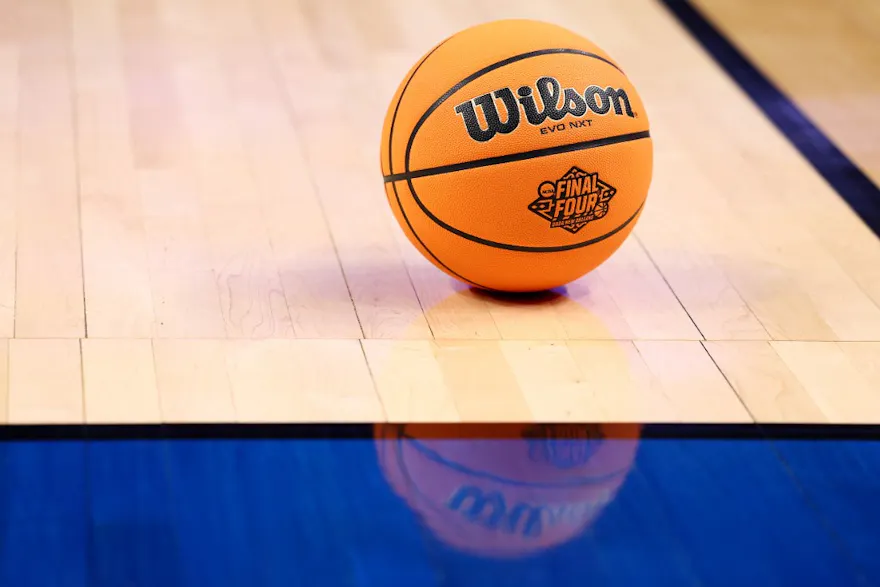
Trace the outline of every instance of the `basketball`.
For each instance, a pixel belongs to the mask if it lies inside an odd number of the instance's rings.
[[[433,264],[455,278],[476,288],[513,292],[541,291],[564,285],[588,273],[609,258],[630,234],[643,210],[651,180],[653,155],[647,114],[640,97],[620,66],[596,44],[560,26],[531,20],[501,20],[470,27],[439,43],[410,69],[391,100],[382,129],[381,163],[387,197],[394,215],[410,242]]]

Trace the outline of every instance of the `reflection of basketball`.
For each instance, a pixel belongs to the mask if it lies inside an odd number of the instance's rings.
[[[652,146],[644,106],[630,81],[608,55],[589,41],[557,25],[525,20],[503,20],[471,27],[442,42],[413,67],[393,97],[384,123],[381,159],[389,204],[409,240],[436,266],[463,281],[479,287],[509,291],[535,291],[563,285],[594,269],[614,252],[632,230],[646,198],[652,171]]]
[[[376,441],[380,465],[390,484],[438,538],[451,547],[476,555],[505,558],[533,554],[569,541],[590,525],[613,498],[629,472],[635,456],[640,429],[640,425],[479,425],[383,424],[376,427]]]

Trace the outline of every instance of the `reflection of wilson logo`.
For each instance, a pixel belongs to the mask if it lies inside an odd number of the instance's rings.
[[[489,141],[497,134],[507,134],[512,132],[520,125],[520,106],[528,123],[532,125],[542,124],[547,119],[558,121],[568,116],[579,118],[590,112],[603,116],[613,110],[616,115],[635,117],[626,90],[590,85],[581,93],[572,88],[561,89],[560,83],[554,77],[542,77],[535,83],[542,107],[540,111],[530,86],[524,86],[517,89],[518,100],[510,88],[506,87],[477,97],[455,106],[454,111],[462,117],[468,133],[472,139],[481,142]],[[501,101],[506,112],[504,123],[498,111],[496,99]],[[476,109],[479,105],[484,121],[480,121]]]
[[[557,181],[545,181],[538,186],[538,198],[529,205],[529,209],[549,221],[551,228],[560,227],[573,234],[582,229],[587,223],[605,216],[609,209],[609,204],[616,192],[615,188],[600,180],[597,173],[588,173],[576,167],[573,167]]]
[[[467,485],[457,488],[446,505],[450,510],[459,512],[467,521],[484,527],[489,530],[518,535],[529,538],[537,538],[543,533],[545,524],[551,527],[563,524],[577,527],[592,516],[595,510],[609,501],[609,496],[604,494],[597,495],[594,502],[578,502],[539,506],[520,502],[512,504],[507,504],[502,494],[496,491],[485,492],[478,487]]]

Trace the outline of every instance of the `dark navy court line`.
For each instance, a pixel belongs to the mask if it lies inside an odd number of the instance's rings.
[[[659,0],[678,20],[728,74],[750,97],[763,112],[857,214],[874,233],[880,236],[880,190],[828,137],[824,135],[794,103],[764,75],[687,0]]]
[[[65,425],[0,425],[0,441],[114,440],[233,439],[369,439],[374,437],[375,431],[373,424],[290,424],[207,423],[203,424]],[[681,440],[691,439],[770,440],[880,440],[880,425],[830,424],[802,424],[648,423],[643,425],[639,438]],[[442,436],[448,431],[449,437],[479,439],[501,427],[512,430],[516,425],[488,423],[465,424],[434,424],[433,437]]]

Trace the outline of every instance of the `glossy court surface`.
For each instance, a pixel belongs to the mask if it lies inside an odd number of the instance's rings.
[[[116,587],[123,585],[178,587],[213,585],[250,587],[310,585],[347,586],[554,586],[598,585],[863,587],[880,585],[876,496],[880,488],[880,442],[874,432],[853,429],[833,432],[795,429],[570,426],[472,426],[468,428],[349,425],[315,429],[257,430],[240,427],[209,433],[226,438],[196,438],[207,431],[179,430],[163,437],[151,429],[132,439],[132,431],[92,432],[92,437],[0,443],[0,584],[5,586]]]

